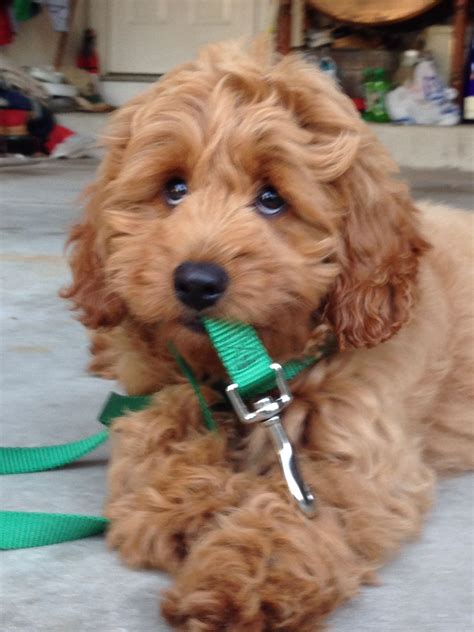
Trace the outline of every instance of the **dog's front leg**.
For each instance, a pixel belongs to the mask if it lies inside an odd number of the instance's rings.
[[[135,567],[150,567],[175,572],[183,562],[196,539],[215,526],[216,515],[238,505],[249,492],[249,474],[234,474],[226,452],[225,432],[210,432],[204,428],[199,407],[195,395],[188,385],[164,388],[149,408],[118,420],[112,426],[112,457],[109,469],[106,514],[111,520],[108,536],[108,545],[118,549],[120,555],[128,565]],[[211,402],[213,393],[204,391]]]

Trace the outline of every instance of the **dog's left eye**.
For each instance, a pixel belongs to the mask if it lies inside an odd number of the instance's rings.
[[[181,202],[184,197],[188,194],[188,188],[186,183],[184,179],[179,177],[174,177],[167,181],[164,187],[164,196],[168,204],[175,206]]]
[[[286,202],[279,194],[273,186],[265,186],[260,192],[255,201],[255,206],[260,213],[267,216],[273,216],[283,211],[286,206]]]

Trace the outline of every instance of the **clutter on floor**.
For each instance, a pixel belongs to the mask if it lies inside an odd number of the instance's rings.
[[[447,126],[474,120],[474,36],[471,37],[470,50],[466,50],[464,45],[469,7],[464,1],[452,5],[444,0],[423,0],[379,3],[373,0],[362,3],[344,1],[310,0],[306,9],[305,45],[301,48],[307,59],[335,79],[350,97],[365,119],[371,122]],[[463,78],[454,81],[455,68],[454,51],[455,45],[459,48]],[[455,83],[461,85],[461,90],[453,87]]]
[[[32,67],[27,70],[30,75],[41,83],[49,98],[48,104],[51,110],[55,112],[81,111],[94,112],[111,112],[114,108],[103,101],[100,94],[99,83],[96,75],[78,67],[69,66],[57,71],[50,67]]]
[[[0,165],[9,164],[16,158],[23,165],[25,156],[34,159],[47,158],[97,157],[96,140],[92,135],[82,136],[56,122],[55,113],[76,112],[106,113],[115,109],[102,99],[98,75],[100,67],[96,46],[96,32],[90,28],[84,29],[82,40],[78,48],[75,61],[65,64],[65,52],[77,7],[77,0],[15,0],[0,2],[0,47],[10,45],[21,32],[23,23],[32,20],[41,12],[48,12],[52,34],[57,33],[55,53],[50,66],[32,64],[24,67],[17,66],[12,59],[0,53]]]
[[[0,54],[0,167],[5,161],[10,165],[13,157],[17,156],[20,164],[24,156],[37,157],[64,158],[97,157],[98,153],[95,136],[78,134],[72,130],[58,124],[54,115],[54,108],[50,105],[58,98],[68,99],[67,90],[63,91],[61,98],[56,90],[56,97],[52,94],[58,87],[73,88],[75,93],[78,89],[72,84],[61,83],[65,75],[52,70],[41,68],[32,68],[28,72],[16,66],[4,56]],[[84,91],[88,91],[89,97],[95,93],[80,69],[72,69],[69,75]],[[87,96],[83,100],[88,104]]]

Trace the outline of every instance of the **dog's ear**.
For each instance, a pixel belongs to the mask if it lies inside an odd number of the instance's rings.
[[[98,171],[96,179],[86,190],[88,200],[84,220],[72,228],[67,244],[71,249],[69,261],[72,273],[72,283],[61,290],[60,297],[72,300],[74,310],[78,310],[80,321],[87,327],[93,329],[116,326],[126,314],[125,305],[118,295],[110,289],[104,269],[106,257],[103,234],[104,230],[103,213],[107,206],[110,193],[114,188],[114,181],[119,174],[130,137],[134,114],[142,103],[151,96],[151,91],[147,91],[119,110],[113,117],[107,128],[102,140],[107,149],[106,155]]]
[[[348,171],[337,184],[344,198],[345,215],[342,226],[343,251],[340,257],[342,271],[328,297],[326,314],[338,337],[341,348],[373,346],[390,338],[408,321],[416,298],[418,262],[420,256],[429,246],[419,233],[417,223],[417,211],[402,184],[388,180],[386,174],[371,174],[362,159],[357,167]],[[375,157],[379,149],[374,146]]]
[[[373,346],[392,337],[409,318],[416,296],[416,280],[419,256],[429,247],[418,230],[418,213],[411,201],[406,187],[392,176],[397,167],[360,117],[349,99],[337,87],[335,83],[315,70],[288,56],[277,67],[278,73],[276,78],[281,96],[294,112],[303,128],[312,133],[311,150],[311,167],[318,190],[327,195],[329,205],[339,216],[340,244],[338,260],[342,270],[327,298],[324,312],[337,334],[341,348]]]
[[[79,311],[79,320],[87,327],[93,329],[115,326],[120,323],[126,312],[123,302],[116,294],[108,290],[104,270],[104,263],[99,251],[97,240],[97,231],[90,220],[86,220],[84,223],[74,226],[71,231],[68,244],[72,246],[71,255],[69,261],[72,273],[72,283],[60,292],[61,297],[72,300],[73,308]]]

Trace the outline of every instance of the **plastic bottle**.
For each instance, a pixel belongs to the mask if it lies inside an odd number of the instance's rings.
[[[385,101],[386,96],[390,89],[390,83],[383,68],[369,69],[364,70],[364,90],[366,106],[364,116],[365,120],[375,122],[389,122],[390,118],[387,112]]]
[[[403,52],[400,62],[400,64],[395,76],[395,83],[400,86],[404,86],[408,87],[412,84],[414,76],[414,69],[418,62],[420,57],[419,51],[414,49],[408,49]]]

